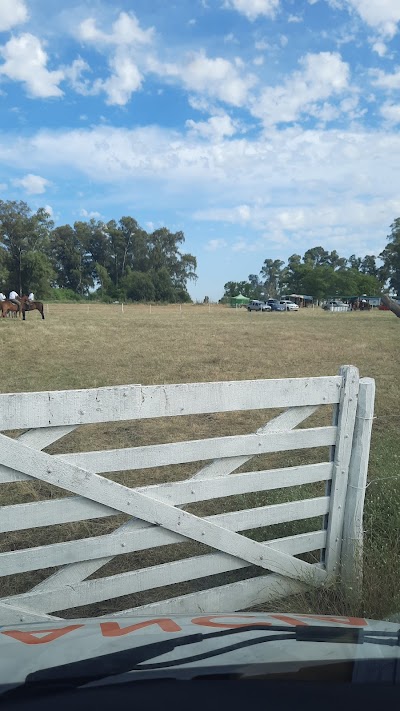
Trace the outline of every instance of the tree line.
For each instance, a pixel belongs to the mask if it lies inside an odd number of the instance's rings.
[[[241,293],[251,299],[275,298],[280,295],[293,293],[311,296],[316,300],[322,300],[332,296],[355,296],[365,294],[378,297],[384,289],[390,289],[395,296],[400,297],[400,218],[396,218],[391,226],[386,247],[378,256],[367,255],[362,258],[352,255],[348,258],[342,257],[334,250],[330,252],[318,245],[306,251],[303,256],[296,254],[291,255],[286,263],[277,259],[265,259],[259,274],[250,274],[247,280],[238,282],[230,281],[224,285],[224,300]]]
[[[106,301],[120,300],[145,301],[191,302],[187,287],[188,281],[196,279],[197,260],[195,256],[181,251],[185,238],[183,232],[172,232],[164,226],[148,234],[130,215],[106,222],[93,219],[55,227],[50,215],[43,207],[34,212],[24,201],[0,201],[0,291],[15,289],[21,294],[32,290],[38,298],[78,298],[88,296]]]

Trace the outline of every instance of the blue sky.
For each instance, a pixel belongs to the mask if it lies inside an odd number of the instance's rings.
[[[317,244],[346,256],[381,252],[391,223],[400,213],[398,174],[400,159],[400,0],[175,0],[122,0],[114,3],[98,0],[0,0],[0,199],[26,200],[33,209],[46,205],[57,225],[94,217],[105,220],[131,214],[147,231],[163,226],[186,233],[185,250],[197,255],[199,281],[189,289],[194,299],[221,298],[225,281],[243,279],[259,271],[265,258],[284,259]]]

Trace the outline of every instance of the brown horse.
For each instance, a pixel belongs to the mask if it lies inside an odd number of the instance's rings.
[[[41,315],[43,321],[45,317],[44,314],[44,310],[43,303],[38,301],[29,301],[28,296],[22,296],[20,302],[21,300],[21,307],[23,320],[27,320],[25,318],[26,311],[38,310]]]
[[[1,315],[4,319],[8,314],[14,315],[15,317],[21,313],[21,305],[7,299],[0,302]]]

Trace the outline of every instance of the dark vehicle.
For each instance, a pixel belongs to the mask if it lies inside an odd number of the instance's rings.
[[[286,309],[284,305],[280,303],[280,301],[276,299],[271,299],[266,302],[270,305],[271,309],[271,311],[286,311]]]

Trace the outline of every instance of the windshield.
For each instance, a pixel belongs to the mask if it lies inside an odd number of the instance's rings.
[[[153,0],[97,1],[3,0],[0,4],[0,81],[2,128],[0,139],[0,352],[2,370],[0,405],[0,646],[5,645],[0,678],[21,681],[19,670],[34,673],[84,661],[112,655],[151,642],[125,629],[155,627],[162,640],[194,634],[193,617],[271,613],[299,620],[298,615],[316,615],[323,628],[345,619],[397,624],[400,620],[400,482],[398,349],[400,288],[400,207],[397,182],[400,71],[397,53],[400,28],[399,3],[368,0],[179,0],[174,4]],[[394,644],[340,642],[300,640],[298,630],[270,644],[258,628],[235,633],[240,622],[212,622],[206,632],[230,631],[165,651],[169,661],[179,654],[211,668],[223,662],[220,652],[200,659],[204,652],[232,645],[232,669],[242,653],[250,664],[268,664],[274,648],[285,670],[308,648],[310,665],[337,662],[394,657]],[[137,664],[161,664],[156,655],[119,672],[138,673]],[[102,620],[108,628],[86,628],[89,620]]]

